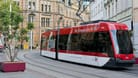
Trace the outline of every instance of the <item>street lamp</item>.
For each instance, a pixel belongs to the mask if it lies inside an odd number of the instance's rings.
[[[33,32],[31,28],[30,33],[30,49],[32,52],[33,42]],[[29,15],[29,20],[30,18],[29,22],[32,23],[33,23],[33,19],[35,15],[32,11]]]
[[[60,23],[63,18],[64,17],[60,17],[57,22],[58,25],[57,30],[57,39],[56,52],[56,59],[58,59],[58,53],[59,47],[58,49],[59,44],[59,40],[60,28]]]
[[[10,20],[11,22],[11,18],[12,6],[12,0],[10,3]],[[9,26],[9,32],[11,35],[11,23]]]

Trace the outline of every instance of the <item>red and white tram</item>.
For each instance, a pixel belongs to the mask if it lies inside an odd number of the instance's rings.
[[[134,54],[133,53],[133,49],[131,41],[128,30],[128,27],[124,24],[114,22],[100,21],[95,21],[91,23],[88,22],[79,26],[78,26],[67,28],[63,28],[58,30],[53,30],[46,32],[42,33],[41,42],[41,50],[40,54],[43,56],[45,56],[50,57],[55,59],[68,61],[78,63],[90,65],[101,67],[107,66],[108,67],[128,67],[132,66],[135,62]]]

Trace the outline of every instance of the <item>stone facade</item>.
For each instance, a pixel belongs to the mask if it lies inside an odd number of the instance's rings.
[[[80,22],[83,22],[76,16],[77,8],[78,10],[78,5],[77,0],[13,0],[18,2],[20,7],[22,11],[22,13],[20,14],[22,14],[24,18],[24,22],[20,25],[24,27],[27,26],[28,21],[29,22],[33,22],[35,27],[33,30],[33,36],[32,40],[33,42],[33,46],[37,45],[38,44],[39,46],[40,42],[41,33],[52,29],[57,29],[57,27],[63,28],[61,27],[67,27],[79,25]],[[89,19],[89,15],[85,12],[81,14],[82,18],[86,20],[84,21],[88,21]],[[60,19],[62,16],[62,20]],[[59,20],[61,20],[60,22],[59,24]]]

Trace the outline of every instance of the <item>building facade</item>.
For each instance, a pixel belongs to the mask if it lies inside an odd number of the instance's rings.
[[[40,43],[41,33],[52,29],[56,29],[60,27],[61,28],[66,27],[75,26],[79,25],[80,22],[82,22],[79,17],[76,16],[76,13],[78,8],[78,4],[77,0],[13,0],[16,1],[18,3],[22,11],[21,15],[22,14],[24,18],[24,19],[23,23],[20,25],[24,27],[27,26],[28,22],[32,22],[33,23],[35,28],[32,31],[34,32],[28,34],[32,36],[30,43],[31,41],[33,42],[28,44],[30,45],[31,43],[33,46],[40,45]],[[88,13],[84,12],[81,15],[84,20],[85,18],[85,21],[89,20],[88,17],[89,17]]]
[[[138,10],[138,4],[137,6],[138,1],[136,0],[96,0],[91,4],[90,8],[91,8],[90,10],[91,20],[111,20],[116,21],[121,23],[125,23],[128,27],[130,31],[133,31],[133,35],[132,39],[136,55],[137,53],[138,55],[138,40],[137,42],[138,38],[138,14],[137,16]]]
[[[137,58],[138,56],[138,7],[137,3],[138,5],[138,0],[132,0],[132,6],[133,4],[132,9],[132,17],[133,23],[132,21],[133,27],[133,33],[134,47]]]
[[[103,2],[104,4],[104,0],[96,0],[92,2],[90,6],[90,17],[91,21],[98,20],[100,19],[103,20],[105,19],[105,11],[104,13],[105,10]]]
[[[132,20],[132,0],[104,0],[105,14],[105,18],[107,19],[116,21],[127,24],[129,28],[130,31],[132,29],[131,25],[132,26],[131,24]]]

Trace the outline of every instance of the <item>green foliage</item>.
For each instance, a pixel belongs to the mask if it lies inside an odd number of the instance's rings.
[[[0,3],[0,21],[1,25],[6,26],[11,25],[15,26],[20,24],[19,23],[23,21],[23,19],[21,15],[20,14],[21,10],[20,12],[19,6],[14,4],[15,3],[12,3],[8,0],[7,1],[7,3],[5,0],[1,0]],[[12,7],[11,10],[12,10],[10,13],[10,5],[11,3]]]
[[[28,41],[27,34],[29,31],[27,30],[32,30],[34,27],[33,23],[28,23],[27,27],[25,28],[21,27],[20,29],[19,25],[23,20],[23,18],[20,14],[21,11],[20,10],[19,6],[15,4],[15,3],[10,0],[5,0],[7,1],[3,0],[0,0],[0,31],[2,31],[7,38],[11,38],[9,39],[16,37],[17,40],[21,41],[25,40]],[[10,3],[12,5],[11,12],[10,9]],[[11,29],[10,27],[11,25]]]
[[[21,12],[19,6],[15,4],[12,0],[0,0],[0,32],[2,32],[5,37],[6,49],[5,51],[7,51],[7,54],[10,60],[10,61],[14,61],[15,57],[16,57],[17,53],[15,49],[17,46],[19,41],[21,42],[21,46],[24,40],[28,41],[28,39],[29,39],[27,34],[28,34],[29,31],[27,30],[32,30],[34,27],[33,23],[28,23],[28,26],[26,28],[22,27],[19,27],[19,25],[22,21],[23,23],[23,19],[22,15],[20,15]]]
[[[27,26],[28,31],[29,30],[32,30],[34,28],[34,24],[29,22]]]
[[[23,21],[23,18],[20,14],[21,10],[20,12],[19,6],[14,3],[10,0],[5,0],[7,1],[3,0],[0,0],[0,26],[1,30],[3,33],[7,31],[14,31],[14,32],[18,30],[19,26],[19,23]],[[9,25],[13,26],[11,27],[13,28],[9,29]],[[10,8],[10,3],[12,7],[11,6],[11,11]],[[9,33],[5,34],[7,35],[11,34]]]
[[[20,35],[22,35],[22,36],[28,33],[27,29],[25,28],[21,28],[20,31]]]

